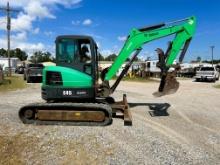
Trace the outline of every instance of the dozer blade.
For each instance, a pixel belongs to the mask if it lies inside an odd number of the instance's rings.
[[[160,97],[162,96],[176,93],[176,91],[177,91],[179,87],[179,83],[176,79],[176,75],[175,71],[170,73],[168,73],[164,75],[162,75],[160,85],[158,91],[153,93],[154,96],[156,97]]]

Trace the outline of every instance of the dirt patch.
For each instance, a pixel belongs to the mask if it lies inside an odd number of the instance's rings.
[[[21,106],[34,102],[44,102],[41,98],[40,84],[31,84],[25,89],[1,93],[0,94],[0,164],[33,164],[114,164],[215,164],[219,164],[220,160],[220,104],[219,100],[220,94],[219,90],[213,88],[213,83],[207,83],[193,82],[193,80],[180,80],[180,90],[175,94],[157,98],[151,95],[158,89],[159,82],[150,83],[130,82],[122,81],[113,96],[120,101],[124,92],[127,96],[133,119],[133,127],[124,127],[122,119],[114,119],[112,125],[106,127],[52,126],[25,125],[18,119],[18,111]]]
[[[22,134],[18,134],[14,136],[0,136],[0,164],[12,164],[16,162],[16,164],[24,164],[25,162],[25,160],[24,155],[22,155],[24,152],[34,148],[37,142],[39,142],[39,139],[32,137],[27,137]]]
[[[68,139],[68,144],[66,139],[47,139],[47,140],[32,136],[28,136],[22,133],[11,136],[0,136],[0,164],[14,164],[16,161],[16,164],[26,164],[32,162],[35,164],[46,164],[49,162],[50,164],[54,161],[60,164],[70,164],[70,162],[77,164],[87,164],[89,161],[89,164],[105,164],[105,156],[113,154],[113,151],[108,149],[108,150],[102,148],[99,143],[94,143],[94,137],[92,136],[87,137],[83,137],[87,142],[89,141],[93,143],[93,148],[96,148],[101,151],[98,156],[92,153],[87,147],[83,141],[83,138],[79,141],[72,140]]]

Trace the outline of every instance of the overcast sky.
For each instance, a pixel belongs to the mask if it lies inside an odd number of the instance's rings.
[[[54,41],[57,35],[66,34],[83,34],[93,36],[99,46],[101,53],[105,55],[120,51],[126,37],[131,29],[162,22],[170,21],[187,17],[194,15],[197,17],[197,30],[194,38],[186,55],[186,61],[194,59],[198,56],[201,56],[203,60],[206,59],[210,59],[211,55],[210,45],[215,45],[214,56],[216,59],[220,59],[220,0],[143,0],[61,0],[10,0],[10,5],[14,8],[22,10],[18,13],[12,14],[12,48],[18,47],[31,53],[37,50],[46,50],[54,52]],[[168,41],[173,38],[169,37],[168,38],[156,41],[145,46],[143,52],[139,55],[144,58],[151,57],[152,59],[157,58],[154,50],[158,47],[166,48]],[[0,15],[0,47],[6,48],[6,35],[5,28],[6,24],[5,13],[1,12]],[[0,0],[0,6],[6,6],[7,0]]]

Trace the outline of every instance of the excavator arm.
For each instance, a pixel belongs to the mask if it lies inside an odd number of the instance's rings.
[[[165,54],[161,49],[158,49],[159,65],[161,69],[162,77],[159,92],[163,92],[163,88],[165,85],[165,81],[167,77],[168,71],[171,66],[173,66],[174,61],[177,57],[179,53],[180,54],[179,58],[179,62],[182,62],[187,49],[195,31],[196,23],[196,19],[195,16],[169,23],[164,23],[143,28],[139,29],[132,29],[125,43],[118,56],[110,68],[109,68],[104,77],[104,81],[108,81],[112,79],[112,78],[126,60],[128,58],[133,54],[133,57],[138,55],[141,50],[143,45],[149,42],[172,35],[176,35],[173,40],[168,47],[168,49]],[[112,92],[114,91],[120,80],[115,84],[114,84],[112,88]]]

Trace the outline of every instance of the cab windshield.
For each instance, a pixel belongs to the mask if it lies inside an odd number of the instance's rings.
[[[64,63],[68,64],[77,63],[87,63],[91,62],[91,51],[90,44],[89,40],[78,40],[70,39],[66,38],[68,39],[60,39],[58,42],[57,46],[57,50],[56,55],[57,53],[57,59],[59,63]]]

